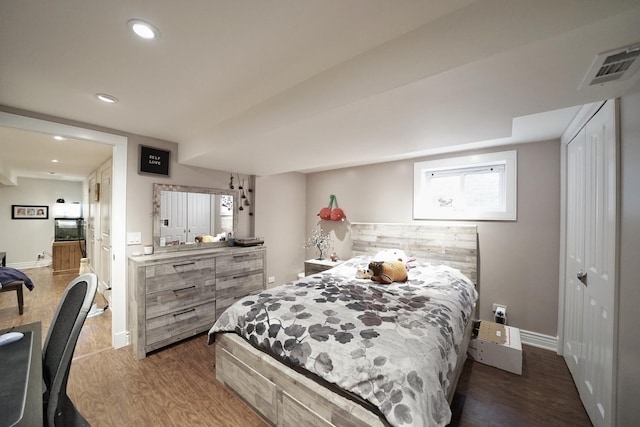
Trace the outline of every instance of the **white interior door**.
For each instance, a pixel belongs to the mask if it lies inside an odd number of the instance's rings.
[[[99,202],[100,206],[99,213],[100,211],[100,257],[98,277],[99,281],[98,291],[103,293],[108,300],[110,294],[104,294],[104,290],[111,288],[111,207],[112,193],[111,189],[112,175],[111,159],[101,167],[99,172],[100,178],[100,198]]]
[[[88,182],[89,194],[87,204],[87,212],[86,219],[87,231],[85,248],[87,252],[86,256],[89,260],[90,270],[97,274],[96,271],[96,253],[95,249],[96,245],[96,231],[95,227],[96,221],[96,188],[97,190],[96,181],[97,183],[95,173],[90,176]]]
[[[567,147],[567,238],[565,294],[565,348],[564,354],[586,410],[595,426],[614,426],[613,409],[614,405],[615,321],[616,268],[617,180],[617,141],[615,123],[615,103],[609,100],[587,124],[584,129]]]

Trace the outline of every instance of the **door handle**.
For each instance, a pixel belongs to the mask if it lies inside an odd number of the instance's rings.
[[[587,273],[583,272],[583,270],[579,270],[581,271],[578,271],[577,276],[578,280],[579,280],[585,285],[587,285]]]

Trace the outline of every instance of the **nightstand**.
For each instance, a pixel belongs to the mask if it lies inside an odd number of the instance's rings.
[[[320,260],[316,259],[310,259],[305,261],[305,277],[310,275],[319,273],[337,266],[345,262],[340,260],[334,262],[329,259],[324,259]]]

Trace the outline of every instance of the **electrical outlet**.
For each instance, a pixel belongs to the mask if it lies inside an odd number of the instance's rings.
[[[268,283],[270,284],[275,282],[275,278],[274,276],[270,276],[269,278],[268,276]]]
[[[495,303],[493,304],[494,322],[500,324],[505,324],[506,326],[507,320],[507,306]]]
[[[137,245],[141,244],[141,232],[128,232],[127,235],[127,245]]]
[[[507,307],[506,305],[497,303],[493,303],[493,308],[492,312],[495,313],[497,309],[497,307],[504,307],[504,308],[506,312]]]

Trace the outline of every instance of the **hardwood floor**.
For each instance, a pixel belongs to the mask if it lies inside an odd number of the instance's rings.
[[[203,426],[246,427],[267,425],[238,398],[215,380],[214,367],[214,347],[206,344],[206,333],[154,353],[139,362],[134,358],[130,347],[111,349],[111,313],[108,309],[104,314],[87,319],[76,348],[68,386],[68,393],[82,414],[94,426]],[[517,376],[467,359],[454,401],[452,426],[591,426],[563,359],[552,352],[523,345],[523,376]],[[52,276],[50,267],[25,270],[37,286],[33,292],[25,291],[24,314],[19,317],[15,293],[0,293],[0,329],[36,321],[42,321],[43,341],[55,308],[64,288],[76,275]],[[97,306],[105,306],[101,296]]]

